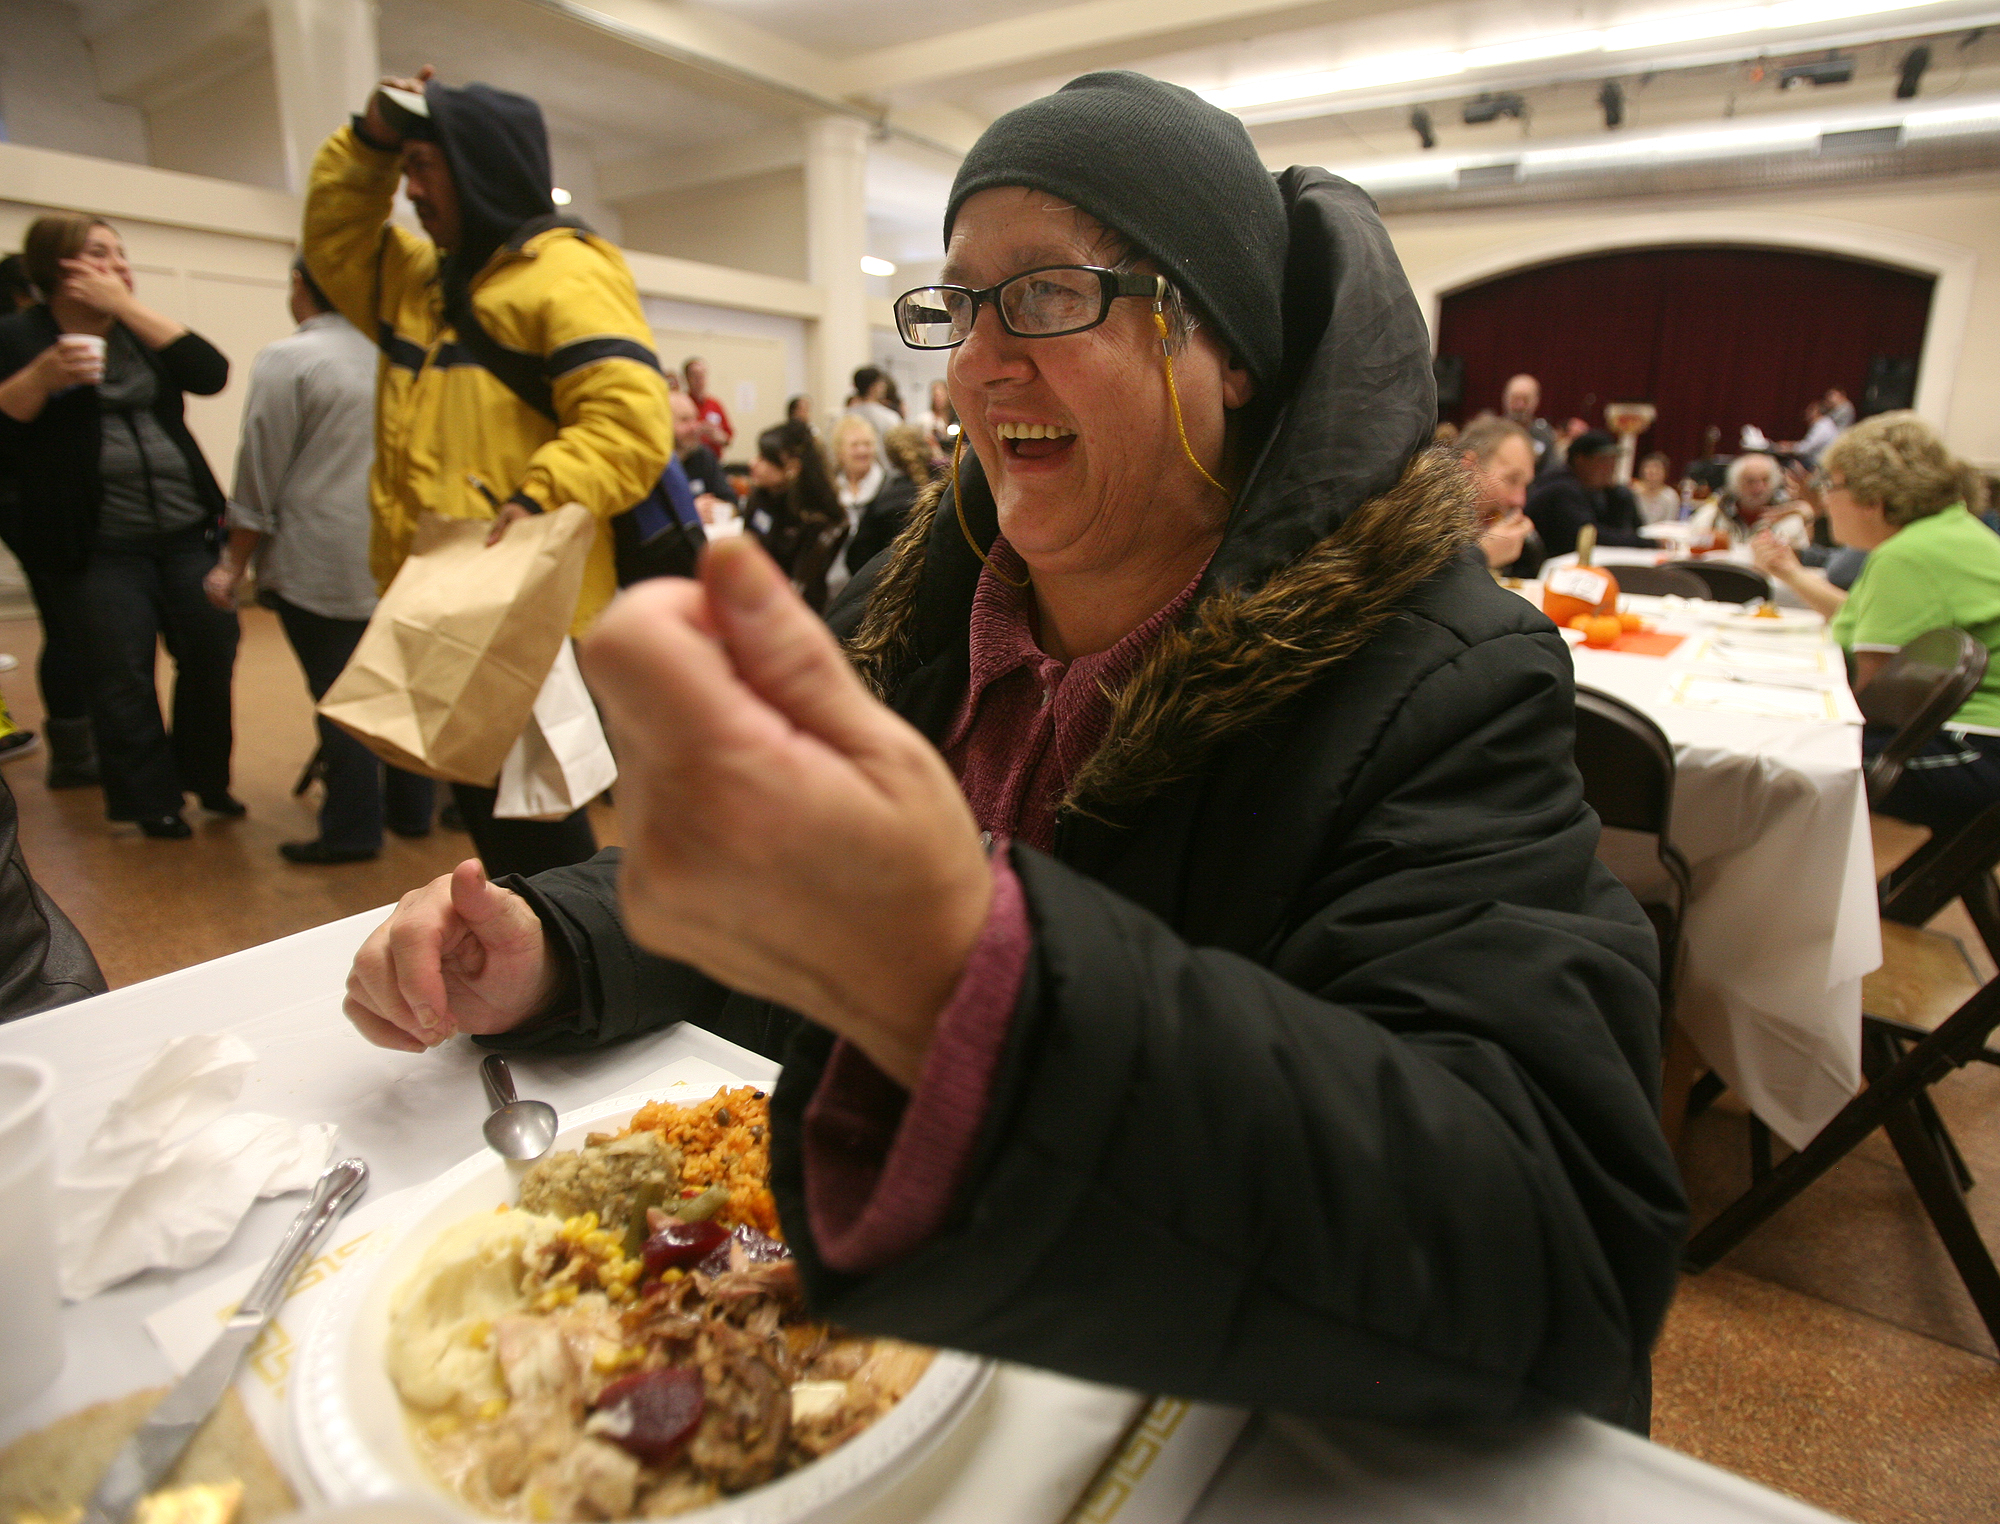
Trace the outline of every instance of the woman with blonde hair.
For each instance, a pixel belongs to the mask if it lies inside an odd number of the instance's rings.
[[[863,565],[890,542],[906,520],[916,499],[918,484],[884,446],[868,419],[858,413],[847,413],[836,422],[829,443],[835,486],[846,515],[846,535],[827,548],[828,558],[824,571],[828,603]],[[916,432],[907,424],[887,431],[890,438]]]
[[[1857,690],[1865,687],[1904,644],[1930,630],[1952,626],[1966,630],[1988,648],[1989,665],[1980,685],[1927,747],[1917,754],[1892,792],[1875,807],[1881,812],[1949,833],[2000,797],[2000,539],[1975,516],[1984,504],[1984,483],[1915,413],[1898,411],[1866,419],[1828,446],[1814,490],[1839,542],[1870,553],[1850,592],[1844,593],[1822,574],[1802,566],[1793,548],[1764,534],[1752,546],[1758,565],[1830,619],[1831,634],[1853,657]],[[1870,726],[1864,733],[1864,753],[1871,758],[1889,742],[1890,728]]]
[[[139,302],[121,238],[109,224],[76,212],[37,218],[24,239],[23,259],[44,303],[0,320],[0,454],[15,473],[25,507],[20,533],[36,574],[74,592],[86,651],[89,727],[95,734],[108,818],[137,824],[150,837],[181,839],[193,834],[181,813],[190,789],[210,813],[241,817],[245,808],[230,795],[231,686],[238,636],[237,616],[209,604],[202,581],[218,559],[212,537],[227,504],[183,418],[183,394],[213,395],[228,379],[228,359],[187,326]],[[155,675],[158,646],[163,639],[175,663],[171,728],[162,719]],[[51,741],[60,744],[64,727],[51,720]]]

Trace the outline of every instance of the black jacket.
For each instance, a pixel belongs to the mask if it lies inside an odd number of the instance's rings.
[[[856,529],[843,550],[843,558],[850,573],[857,573],[890,545],[906,524],[918,497],[917,486],[900,471],[888,469],[878,493],[863,507]]]
[[[11,471],[19,490],[18,554],[37,569],[69,574],[83,569],[95,541],[103,493],[98,469],[103,445],[97,388],[83,386],[51,398],[33,421],[23,424],[0,412],[0,468]],[[183,394],[213,395],[228,381],[228,360],[206,340],[190,331],[156,352],[134,338],[135,346],[155,373],[158,384],[153,415],[184,456],[198,498],[219,519],[227,507],[224,496],[185,422]],[[0,318],[0,379],[13,375],[56,341],[60,330],[45,304]]]
[[[842,1324],[982,1352],[1131,1387],[1313,1414],[1408,1420],[1491,1418],[1556,1405],[1643,1423],[1648,1350],[1673,1289],[1684,1203],[1655,1115],[1659,1057],[1655,942],[1640,911],[1593,857],[1599,834],[1572,761],[1573,692],[1568,650],[1538,611],[1493,583],[1474,549],[1465,476],[1446,454],[1419,452],[1434,419],[1425,329],[1370,202],[1319,170],[1281,176],[1292,218],[1290,394],[1192,610],[1119,693],[1108,742],[1077,774],[1049,856],[1015,845],[1035,943],[974,1158],[946,1228],[905,1261],[865,1278],[834,1273],[818,1257],[804,1203],[800,1124],[832,1043],[826,1033],[634,950],[618,926],[611,857],[538,879],[528,893],[576,967],[573,1007],[500,1045],[595,1045],[684,1015],[767,1054],[791,1040],[774,1103],[774,1188],[815,1309]],[[930,492],[895,546],[834,609],[863,671],[892,705],[935,739],[945,730],[968,681],[968,611],[979,571],[948,501]],[[965,517],[982,542],[996,532],[992,498],[967,460]]]
[[[1597,525],[1599,544],[1634,547],[1650,543],[1638,532],[1641,519],[1636,500],[1629,488],[1617,483],[1595,491],[1586,487],[1565,464],[1541,476],[1530,489],[1525,509],[1542,541],[1546,558],[1573,553],[1578,533],[1587,524]]]
[[[32,877],[18,840],[18,817],[14,798],[4,778],[0,778],[0,1023],[105,993],[108,986],[82,933]]]

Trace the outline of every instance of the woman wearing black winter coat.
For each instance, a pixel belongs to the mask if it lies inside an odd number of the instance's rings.
[[[751,464],[751,490],[744,509],[747,530],[815,608],[824,607],[826,548],[845,536],[846,519],[809,424],[789,422],[762,431]],[[816,569],[809,578],[801,570],[809,564]]]
[[[1426,325],[1370,200],[1320,169],[1265,170],[1243,124],[1182,89],[1128,73],[1096,73],[998,119],[964,159],[948,205],[942,275],[895,304],[904,342],[943,350],[963,447],[950,478],[829,613],[840,650],[749,544],[715,546],[697,582],[654,581],[607,612],[583,658],[619,749],[625,850],[506,889],[479,882],[474,862],[408,898],[357,956],[345,1010],[368,1039],[412,1052],[464,1031],[503,1047],[588,1047],[687,1018],[785,1061],[772,1108],[773,1190],[812,1308],[845,1326],[985,1353],[1133,1388],[1314,1415],[1401,1421],[1478,1420],[1564,1407],[1645,1426],[1650,1346],[1674,1287],[1684,1204],[1658,1121],[1657,947],[1643,914],[1594,858],[1599,832],[1574,766],[1572,666],[1554,627],[1485,571],[1464,471],[1428,445],[1437,416]]]
[[[231,689],[238,618],[208,604],[201,582],[217,557],[210,538],[226,503],[183,419],[183,394],[212,395],[226,384],[229,362],[206,340],[137,301],[122,241],[109,225],[76,213],[39,218],[26,235],[23,252],[30,277],[49,300],[0,322],[0,441],[21,490],[21,537],[46,574],[73,580],[82,609],[90,714],[109,819],[137,823],[147,836],[177,839],[193,834],[181,813],[188,790],[212,813],[239,817],[244,807],[230,795]],[[163,722],[155,678],[156,647],[163,638],[176,665],[171,733]]]

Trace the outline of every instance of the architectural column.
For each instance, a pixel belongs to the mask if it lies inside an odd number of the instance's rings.
[[[267,0],[270,40],[289,188],[298,193],[305,191],[313,158],[324,139],[362,108],[381,75],[374,0]]]
[[[870,128],[863,120],[824,116],[808,123],[805,130],[805,176],[807,279],[824,292],[825,310],[815,329],[811,355],[811,382],[815,412],[820,418],[840,409],[849,391],[853,371],[869,363],[871,351],[866,290],[860,260],[867,251],[866,172]]]

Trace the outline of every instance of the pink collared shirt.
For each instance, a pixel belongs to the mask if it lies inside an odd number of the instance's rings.
[[[995,841],[993,907],[963,975],[938,1021],[917,1088],[907,1093],[846,1040],[837,1044],[805,1117],[805,1185],[813,1235],[828,1266],[852,1274],[882,1269],[910,1253],[941,1227],[969,1161],[1033,944],[1025,899],[1003,847],[1012,838],[1048,852],[1054,844],[1056,809],[1078,768],[1099,746],[1111,719],[1111,698],[1194,597],[1200,572],[1175,598],[1111,648],[1065,664],[1041,651],[1034,638],[1035,604],[1023,562],[1004,540],[996,540],[976,588],[970,618],[970,682],[942,746],[979,824]]]

